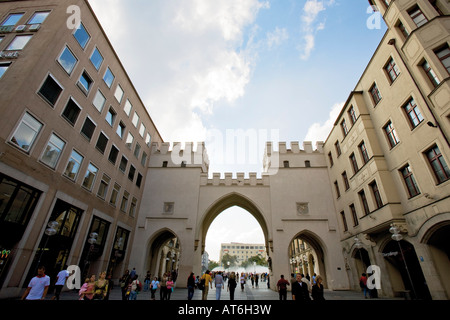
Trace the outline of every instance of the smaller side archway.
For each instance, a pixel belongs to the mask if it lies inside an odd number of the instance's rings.
[[[179,261],[181,254],[181,247],[179,239],[176,234],[176,233],[169,229],[163,229],[156,232],[149,240],[147,248],[149,248],[145,265],[145,269],[154,277],[160,278],[165,273],[177,273],[179,265]]]
[[[291,274],[301,273],[305,275],[311,282],[313,285],[313,275],[320,275],[323,279],[323,284],[325,288],[328,288],[325,255],[324,248],[322,242],[316,235],[309,231],[302,231],[295,236],[290,243],[288,251],[289,262]]]

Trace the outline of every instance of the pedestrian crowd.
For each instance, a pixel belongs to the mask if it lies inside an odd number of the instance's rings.
[[[314,273],[312,281],[308,274],[305,278],[304,274],[298,273],[295,276],[292,272],[290,282],[285,279],[283,274],[280,278],[277,283],[277,290],[279,294],[279,300],[287,300],[287,287],[291,285],[292,300],[299,301],[311,300],[311,298],[317,301],[321,301],[325,300],[323,294],[324,290],[323,283],[322,285],[323,280],[321,276]]]

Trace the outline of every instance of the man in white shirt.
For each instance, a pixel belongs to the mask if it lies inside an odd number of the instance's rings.
[[[52,300],[59,300],[60,294],[65,284],[68,277],[69,277],[69,273],[67,269],[67,266],[64,266],[64,269],[59,272],[57,276],[57,279],[55,285],[55,294],[53,298],[52,296]]]
[[[45,274],[45,267],[43,266],[38,267],[38,272],[37,276],[33,277],[30,282],[27,288],[22,297],[22,300],[44,300],[46,296],[50,283],[50,277]]]

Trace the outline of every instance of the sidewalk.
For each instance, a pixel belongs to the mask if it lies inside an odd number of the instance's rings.
[[[267,288],[266,283],[262,282],[258,288],[253,288],[246,283],[243,293],[238,285],[235,291],[235,300],[279,300],[279,296],[277,292]],[[324,296],[326,300],[365,300],[362,292],[348,291],[333,291],[325,289]],[[171,300],[187,300],[188,293],[186,288],[175,288],[171,295]],[[64,291],[61,293],[60,300],[78,300],[78,290],[76,291]],[[110,292],[109,300],[122,300],[120,287],[116,286]],[[151,295],[150,291],[147,292],[143,291],[137,295],[137,300],[151,300]],[[230,301],[230,295],[226,288],[222,289],[221,300]],[[210,288],[208,294],[208,300],[216,300],[216,290],[213,286],[213,289]],[[192,300],[201,300],[202,296],[202,292],[196,289]],[[404,300],[400,298],[379,298],[375,300]],[[158,289],[155,294],[156,300],[160,300],[160,290]],[[288,301],[292,299],[291,292],[288,292],[287,297]],[[51,300],[52,294],[48,294],[46,298]]]

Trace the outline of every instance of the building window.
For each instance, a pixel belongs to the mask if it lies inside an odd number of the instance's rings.
[[[336,141],[335,143],[335,147],[337,154],[338,158],[340,156],[342,152],[341,151],[340,145],[339,141]]]
[[[90,36],[86,29],[82,23],[80,23],[78,30],[77,28],[73,35],[79,44],[84,50],[90,38]]]
[[[128,205],[129,193],[126,191],[124,191],[124,192],[121,203],[120,208],[120,209],[122,212],[126,213]]]
[[[99,150],[103,155],[109,140],[107,136],[102,132],[101,132],[98,138],[96,145],[97,150]]]
[[[139,158],[139,154],[140,154],[141,147],[139,143],[136,143],[135,149],[134,152],[134,156],[137,158]]]
[[[139,133],[142,138],[144,138],[145,133],[146,129],[145,125],[141,122],[140,129],[139,128]]]
[[[104,96],[100,90],[98,90],[94,98],[93,103],[94,107],[101,113],[104,107],[106,100],[105,96]]]
[[[101,66],[104,59],[102,55],[98,49],[99,48],[95,48],[90,58],[91,63],[92,63],[96,70],[99,70]]]
[[[435,50],[435,53],[443,65],[446,69],[449,74],[450,74],[450,49],[448,44],[445,44],[444,46],[439,49]]]
[[[55,80],[52,76],[48,75],[46,79],[38,92],[40,96],[44,98],[51,106],[55,106],[55,105],[63,90],[63,89]]]
[[[345,213],[346,212],[342,211],[340,213],[343,225],[344,231],[344,232],[348,231],[347,221],[346,220]]]
[[[363,190],[358,193],[361,202],[362,208],[363,206],[364,214],[366,215],[370,214],[370,212],[366,196],[364,190]]]
[[[126,141],[126,146],[131,150],[132,145],[134,140],[134,136],[130,133],[132,132],[128,132],[128,135]]]
[[[428,22],[428,20],[419,7],[419,6],[415,5],[412,9],[411,8],[408,12],[412,20],[413,20],[417,27],[421,27],[423,25]]]
[[[285,168],[289,168],[289,161],[283,161],[283,167]],[[183,168],[183,163],[184,162],[184,168],[186,164],[184,160],[183,162],[182,161],[182,166]]]
[[[61,54],[57,60],[59,63],[68,74],[70,76],[75,67],[78,61],[78,60],[67,46],[66,46]]]
[[[125,132],[125,130],[126,126],[124,125],[122,121],[121,120],[117,128],[116,132],[118,136],[119,136],[122,140]]]
[[[357,120],[356,114],[353,106],[351,106],[348,112],[350,120],[351,120],[351,124],[354,125]]]
[[[369,90],[373,102],[375,107],[379,102],[380,102],[382,98],[379,90],[378,89],[377,84],[376,86],[375,82]]]
[[[147,146],[150,146],[151,140],[151,136],[148,132],[146,136],[145,142]]]
[[[434,174],[437,180],[438,184],[448,180],[450,179],[450,171],[438,147],[436,145],[432,147],[432,148],[425,152],[425,154],[431,167]]]
[[[128,162],[128,159],[124,156],[122,156],[121,161],[119,167],[120,170],[124,173],[125,173]]]
[[[37,137],[43,126],[41,122],[36,119],[27,112],[26,112],[22,118],[17,128],[9,141],[14,144],[26,152],[30,152],[31,148],[33,145]]]
[[[12,64],[9,62],[5,63],[0,63],[0,80],[6,72],[10,66]],[[1,43],[1,39],[0,37],[0,41]]]
[[[397,26],[397,27],[405,38],[409,37],[409,33],[405,26],[404,25],[401,21],[398,21]]]
[[[109,186],[111,179],[110,177],[105,174],[103,174],[102,179],[100,183],[99,188],[97,194],[97,196],[104,200],[106,197],[106,196]]]
[[[54,134],[52,134],[43,153],[41,157],[41,162],[42,162],[47,165],[51,168],[55,168],[59,160],[65,145],[65,142],[59,138],[59,137]]]
[[[132,181],[134,180],[135,172],[136,172],[136,168],[132,165],[130,165],[128,176],[129,180]]]
[[[137,205],[137,199],[133,197],[132,200],[130,207],[129,214],[130,217],[135,217],[135,213]]]
[[[348,134],[348,130],[345,119],[341,121],[341,127],[344,137]]]
[[[354,225],[353,226],[355,227],[359,225],[359,222],[358,217],[356,211],[355,205],[353,204],[352,203],[349,207],[352,215]]]
[[[6,50],[11,51],[18,51],[23,50],[26,45],[30,40],[32,37],[32,35],[17,35],[9,45],[6,49]]]
[[[400,73],[398,67],[392,57],[385,66],[384,69],[385,70],[387,74],[391,84],[396,80]]]
[[[137,129],[139,121],[140,118],[138,114],[137,113],[136,111],[133,116],[132,121],[133,124]]]
[[[109,202],[112,206],[116,207],[117,199],[121,189],[121,186],[116,183],[114,185],[113,191],[112,189],[110,200]]]
[[[345,190],[348,190],[350,187],[347,174],[345,170],[341,175],[342,175],[343,183],[344,181]]]
[[[115,98],[119,103],[120,104],[122,100],[124,93],[124,92],[121,86],[119,85],[117,85],[114,96],[115,96]]]
[[[380,193],[376,182],[375,181],[370,184],[370,185],[375,201],[375,203],[377,207],[377,209],[382,207],[383,206],[383,202],[382,202]]]
[[[340,193],[339,186],[337,181],[335,181],[334,184],[337,198],[340,198],[341,194]]]
[[[430,3],[439,15],[441,16],[446,15],[443,12],[444,7],[441,9],[440,7],[441,5],[442,4],[437,1],[439,0],[429,0]]]
[[[136,183],[136,185],[139,189],[141,186],[143,176],[139,173],[138,173]]]
[[[86,117],[85,121],[81,130],[81,134],[85,137],[90,141],[96,128],[96,124],[88,117]]]
[[[35,12],[28,22],[27,24],[42,24],[46,19],[50,13],[50,11],[44,11],[40,12]]]
[[[115,122],[116,116],[117,115],[113,108],[111,106],[108,110],[107,115],[106,113],[106,118],[105,118],[108,123],[112,128]]]
[[[77,83],[78,87],[82,90],[85,95],[89,95],[88,94],[92,86],[93,82],[92,78],[89,75],[86,71],[83,71]]]
[[[62,114],[63,118],[67,120],[72,126],[74,126],[76,122],[81,111],[81,109],[75,101],[71,98],[69,98],[69,99],[64,110]]]
[[[96,177],[98,173],[98,168],[91,163],[89,163],[89,165],[86,171],[83,181],[82,186],[88,190],[91,191],[95,182]]]
[[[333,160],[332,153],[330,152],[329,151],[328,156],[330,164],[330,167],[332,167],[334,163]]]
[[[353,153],[349,156],[350,161],[354,174],[356,174],[359,170],[355,154]]]
[[[109,88],[111,88],[113,82],[115,78],[114,74],[112,72],[109,67],[108,67],[104,75],[103,79],[105,83],[108,87]]]
[[[11,14],[5,19],[1,25],[2,26],[6,27],[7,26],[15,26],[22,17],[25,14],[23,13],[14,13],[12,14]]]
[[[141,162],[142,166],[144,166],[145,168],[147,160],[147,155],[144,151],[142,155]]]
[[[80,155],[77,151],[73,150],[72,151],[72,152],[65,170],[63,175],[74,181],[76,180],[78,173],[83,161],[84,157]]]
[[[396,146],[399,142],[399,140],[394,127],[393,126],[391,121],[389,121],[387,125],[384,128],[385,133],[386,135],[391,149]]]
[[[108,159],[111,163],[115,164],[118,156],[119,150],[113,145],[112,144],[111,148],[108,158]]]
[[[440,81],[435,73],[427,61],[426,60],[422,63],[422,67],[428,77],[432,83],[434,87],[437,87],[440,83]],[[449,63],[450,65],[450,60]]]
[[[125,112],[127,116],[131,116],[130,115],[132,109],[132,105],[131,103],[127,98],[127,100],[124,106],[124,112]]]
[[[364,141],[359,145],[359,149],[364,163],[365,165],[369,160],[368,152],[366,147]]]
[[[400,171],[406,186],[408,192],[409,198],[415,197],[416,195],[420,194],[420,192],[412,172],[410,167],[409,164],[400,169]]]
[[[408,102],[403,108],[406,113],[408,117],[409,122],[412,128],[413,129],[419,125],[424,119],[420,111],[413,98],[411,98]]]

